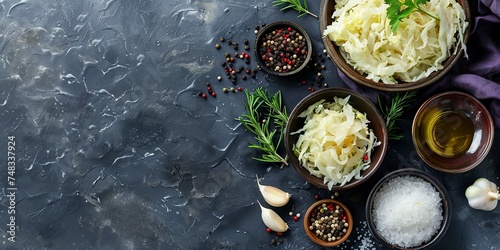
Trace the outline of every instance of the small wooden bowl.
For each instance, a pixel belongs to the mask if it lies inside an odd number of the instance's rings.
[[[312,54],[312,43],[310,37],[304,28],[297,23],[285,20],[280,20],[269,23],[262,28],[257,34],[254,44],[254,55],[259,66],[266,72],[273,75],[282,76],[289,76],[297,73],[304,69],[310,61]],[[307,48],[307,53],[306,57],[301,65],[295,69],[290,71],[284,72],[278,72],[271,69],[267,67],[265,61],[262,59],[262,55],[260,51],[260,47],[266,34],[278,28],[282,28],[286,29],[290,27],[299,33],[305,40]]]
[[[305,214],[304,219],[304,229],[308,237],[315,243],[321,246],[326,247],[334,247],[339,245],[343,243],[348,238],[351,233],[353,229],[353,218],[351,213],[347,207],[342,203],[336,200],[332,199],[323,199],[314,203],[310,206]],[[340,239],[333,241],[326,241],[316,236],[314,232],[312,232],[309,228],[311,224],[311,218],[313,213],[315,209],[324,203],[329,204],[335,205],[334,206],[338,205],[343,209],[346,216],[346,220],[348,224],[347,231]]]

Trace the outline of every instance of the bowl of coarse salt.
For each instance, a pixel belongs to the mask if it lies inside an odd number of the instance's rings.
[[[394,171],[381,178],[371,191],[368,198],[365,211],[369,229],[377,240],[383,245],[392,249],[426,249],[436,244],[443,236],[446,232],[450,224],[451,208],[451,201],[446,190],[440,182],[428,173],[418,169],[407,168]]]

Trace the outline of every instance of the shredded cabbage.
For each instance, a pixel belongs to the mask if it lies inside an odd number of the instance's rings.
[[[377,82],[381,81],[386,84],[394,84],[398,81],[411,82],[417,81],[428,76],[432,73],[443,68],[443,62],[453,54],[458,53],[458,41],[464,49],[464,55],[468,58],[464,38],[464,33],[468,25],[463,8],[454,0],[430,0],[423,7],[428,12],[438,16],[440,20],[435,19],[425,14],[418,12],[414,12],[400,22],[396,32],[391,31],[390,21],[387,17],[386,9],[389,5],[382,0],[336,0],[335,11],[332,16],[332,23],[322,33],[338,46],[342,55],[351,66],[357,71],[367,75],[367,78]]]
[[[310,174],[323,179],[329,190],[335,185],[339,184],[343,186],[353,178],[362,179],[361,172],[369,167],[371,162],[371,153],[375,147],[380,144],[372,130],[368,128],[369,121],[365,115],[354,108],[348,103],[350,96],[344,98],[334,97],[334,102],[328,102],[324,99],[317,102],[301,113],[298,117],[305,118],[305,122],[304,127],[290,134],[300,134],[298,139],[293,149],[295,154],[297,155],[302,167],[306,168]],[[367,154],[367,160],[363,159]]]

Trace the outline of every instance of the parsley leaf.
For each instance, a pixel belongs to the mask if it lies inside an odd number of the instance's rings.
[[[423,9],[420,5],[425,5],[428,0],[405,0],[402,2],[399,0],[384,0],[389,6],[386,11],[387,12],[387,16],[390,20],[390,26],[391,24],[392,33],[396,31],[398,26],[401,21],[409,16],[412,12],[418,11],[427,15],[439,21],[439,18],[429,13]]]

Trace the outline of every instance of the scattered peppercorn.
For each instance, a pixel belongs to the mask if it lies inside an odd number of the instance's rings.
[[[223,37],[221,37],[220,40],[221,42],[225,42],[225,38]]]
[[[218,44],[215,44],[215,48],[218,49],[219,49],[221,48],[220,44],[216,43]]]

